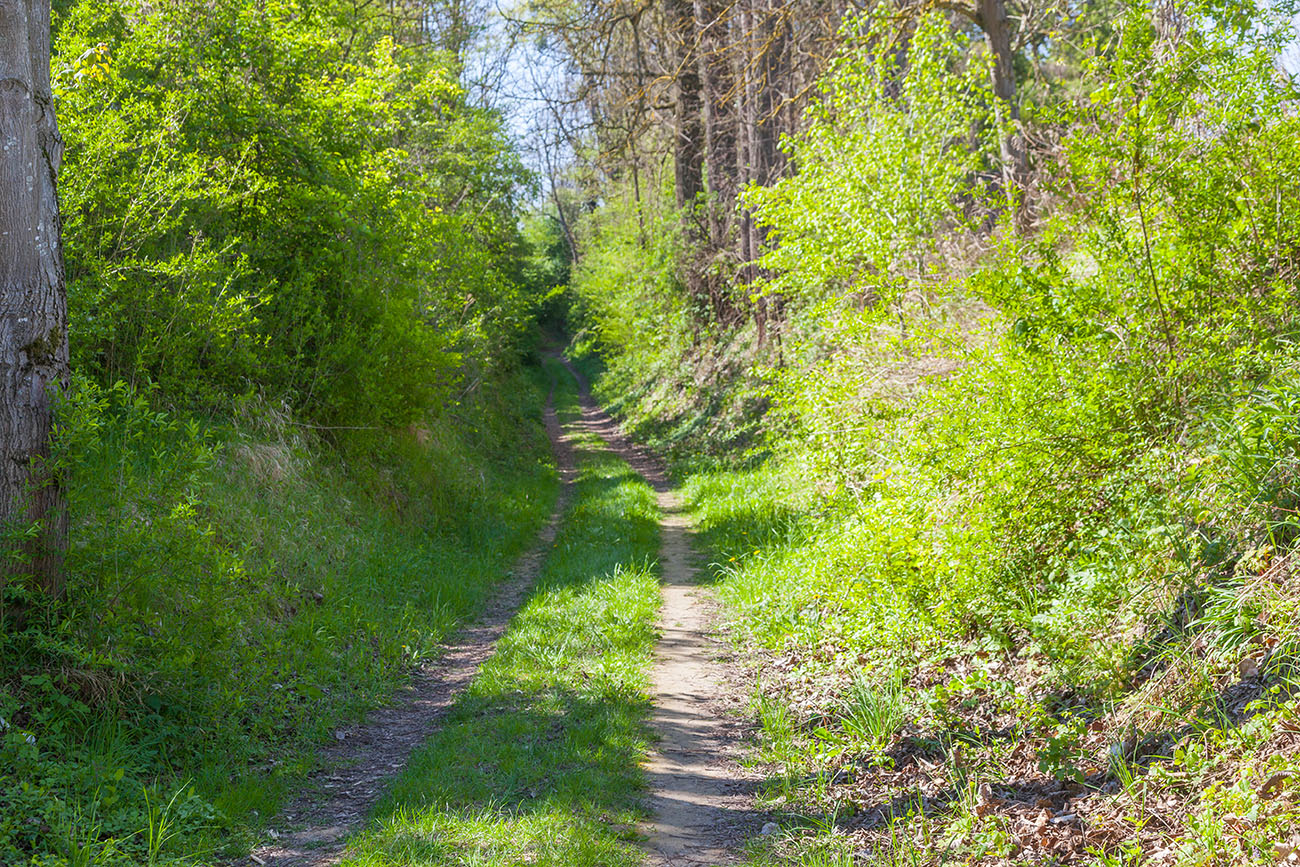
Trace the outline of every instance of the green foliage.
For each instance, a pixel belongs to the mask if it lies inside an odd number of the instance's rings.
[[[597,349],[618,360],[627,354],[629,367],[679,347],[689,328],[688,306],[675,274],[675,263],[681,254],[677,215],[671,211],[649,216],[649,228],[642,222],[648,218],[628,197],[620,196],[583,224],[583,258],[573,272],[574,308],[572,319]]]
[[[1114,640],[1143,617],[1134,595],[1141,587],[1175,588],[1207,568],[1201,538],[1211,535],[1244,542],[1261,520],[1276,534],[1293,504],[1295,443],[1288,433],[1296,301],[1287,258],[1300,240],[1291,216],[1300,168],[1289,84],[1270,73],[1274,41],[1263,27],[1251,42],[1208,21],[1173,46],[1155,40],[1144,10],[1132,10],[1112,50],[1093,60],[1091,98],[1039,109],[1069,129],[1050,179],[1063,207],[1032,237],[1003,231],[995,248],[966,275],[964,263],[933,263],[940,277],[969,287],[954,294],[871,290],[896,303],[857,311],[839,304],[810,305],[796,322],[801,336],[777,396],[793,437],[784,448],[791,470],[837,498],[842,510],[804,545],[778,549],[731,573],[757,620],[812,642],[829,618],[867,645],[940,644],[981,634],[1002,647],[1040,646],[1069,668],[1081,666],[1099,676],[1093,687],[1123,682],[1127,663]],[[980,99],[909,102],[908,81],[960,83],[951,73],[961,42],[929,18],[917,28],[896,99],[876,95],[863,115],[816,115],[810,136],[832,136],[850,168],[859,160],[891,160],[910,130],[918,151],[950,145],[953,128],[968,128]],[[931,256],[933,242],[909,240],[960,227],[962,204],[951,190],[965,189],[973,163],[946,175],[955,186],[926,195],[927,208],[903,217],[871,204],[921,183],[912,176],[845,169],[845,176],[879,180],[865,206],[900,245],[881,244],[868,273],[881,280],[910,255]],[[866,231],[851,243],[828,235],[784,236],[772,256],[795,256],[778,278],[824,288],[804,264],[864,249]],[[796,208],[810,227],[844,223],[836,210],[861,195],[803,198]],[[833,168],[823,159],[757,199],[774,207]],[[838,67],[896,70],[878,35]],[[761,563],[778,574],[808,576],[791,588],[750,575]],[[889,94],[893,78],[877,72],[873,92]],[[932,115],[956,124],[927,135]]]
[[[767,290],[786,302],[779,365],[766,379],[773,408],[761,425],[774,456],[757,468],[699,473],[687,483],[737,635],[760,655],[781,658],[760,708],[784,803],[816,798],[817,786],[785,784],[823,773],[827,758],[811,721],[832,716],[858,732],[863,754],[892,741],[888,695],[863,690],[863,671],[897,672],[936,699],[918,720],[941,746],[960,741],[983,751],[991,766],[976,769],[949,753],[948,780],[1127,775],[1119,798],[1133,798],[1153,756],[1133,752],[1204,733],[1248,751],[1217,760],[1215,773],[1256,779],[1285,723],[1270,719],[1246,739],[1242,715],[1272,713],[1276,696],[1245,710],[1228,702],[1258,679],[1283,689],[1294,675],[1300,492],[1296,259],[1300,240],[1300,152],[1293,81],[1275,68],[1289,10],[1198,4],[1179,9],[1176,34],[1144,4],[1127,4],[1088,50],[1071,43],[1067,86],[1028,88],[1020,113],[1034,162],[1018,219],[1000,194],[983,53],[942,15],[926,16],[898,37],[882,17],[853,29],[803,133],[786,143],[798,171],[774,187],[745,194],[772,233]],[[1210,785],[1183,752],[1168,762],[1188,813],[1162,817],[1224,864],[1264,848],[1264,833],[1235,833],[1225,824],[1253,809],[1260,830],[1295,821],[1294,804],[1267,806],[1244,784]],[[606,387],[629,389],[627,415],[672,419],[673,406],[632,387],[698,358],[682,345],[674,358],[615,342]],[[1010,841],[971,804],[908,819],[907,838],[934,833],[964,861]],[[1013,738],[1034,742],[1041,766],[1004,771],[984,728],[991,714],[1016,715]],[[1000,679],[987,673],[992,659],[1017,672]],[[712,358],[679,377],[707,377]],[[983,686],[952,689],[979,673]],[[1178,857],[1196,864],[1191,841]]]
[[[454,61],[434,50],[403,47],[391,37],[392,24],[375,12],[336,2],[184,2],[149,8],[117,1],[75,3],[59,20],[53,65],[67,155],[62,185],[74,367],[105,382],[158,383],[170,403],[220,407],[232,396],[258,391],[321,422],[403,425],[446,396],[456,378],[510,362],[534,303],[515,280],[517,198],[526,177],[494,114],[470,105],[459,85]]]
[[[899,729],[908,721],[908,697],[901,679],[896,676],[881,684],[875,684],[859,673],[853,680],[846,695],[842,724],[848,734],[872,749],[883,749]]]
[[[572,276],[573,252],[558,217],[551,208],[542,208],[526,215],[521,225],[521,237],[529,252],[521,266],[521,281],[533,296],[543,299],[543,305],[538,317],[542,327],[561,332],[567,325],[569,296],[567,292]]]
[[[822,83],[822,94],[806,114],[807,128],[786,145],[797,172],[771,187],[751,187],[745,195],[757,221],[769,231],[770,246],[761,263],[775,273],[771,289],[805,301],[854,296],[860,305],[896,301],[937,248],[944,232],[963,222],[962,204],[971,208],[987,194],[971,179],[989,171],[997,130],[990,125],[990,96],[987,65],[968,51],[969,39],[953,31],[947,16],[935,10],[921,17],[912,33],[900,37],[892,19],[864,14],[845,25],[846,43]]]
[[[1296,221],[1296,120],[1286,108],[1294,98],[1294,87],[1274,69],[1281,30],[1274,14],[1261,12],[1258,29],[1248,38],[1210,24],[1189,30],[1175,47],[1160,42],[1146,12],[1133,6],[1112,51],[1094,61],[1088,99],[1042,109],[1045,117],[1069,130],[1050,181],[1060,200],[1083,202],[1083,207],[1063,208],[1036,237],[1011,254],[1007,268],[993,268],[976,283],[982,294],[1015,322],[1014,334],[1030,348],[1055,343],[1052,353],[1092,349],[1116,364],[1156,373],[1158,382],[1141,399],[1150,424],[1168,401],[1182,403],[1268,373],[1270,359],[1293,333],[1294,281],[1286,277]]]
[[[57,459],[67,478],[72,521],[65,600],[6,607],[0,661],[0,861],[7,863],[92,863],[158,863],[237,842],[242,830],[273,814],[286,788],[313,764],[313,749],[334,725],[384,701],[414,663],[433,654],[452,628],[475,610],[545,517],[554,488],[540,428],[538,384],[514,379],[500,390],[515,395],[513,405],[486,399],[465,404],[416,433],[355,432],[330,452],[283,411],[249,399],[232,425],[206,425],[152,409],[155,400],[121,385],[106,390],[81,377],[62,414]]]
[[[460,60],[415,40],[417,21],[344,0],[187,0],[158,4],[121,0],[56,1],[52,75],[66,154],[60,181],[74,385],[58,412],[54,462],[67,491],[72,519],[63,599],[39,597],[25,582],[0,582],[0,860],[6,864],[160,863],[228,846],[274,811],[330,726],[377,704],[479,604],[545,515],[552,492],[536,388],[517,373],[538,304],[556,277],[532,273],[517,218],[530,181],[495,112],[473,104],[459,82]]]
[[[757,421],[768,402],[757,371],[747,363],[752,333],[732,334],[711,321],[700,300],[688,296],[678,275],[687,256],[680,215],[667,203],[672,192],[663,190],[654,198],[639,202],[623,188],[579,225],[583,257],[573,270],[569,298],[568,322],[574,337],[570,355],[598,363],[601,373],[595,390],[603,403],[622,415],[634,436],[679,461],[701,464],[741,460],[751,446],[759,447]]]

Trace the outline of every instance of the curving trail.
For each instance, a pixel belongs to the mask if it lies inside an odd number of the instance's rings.
[[[648,805],[652,815],[646,824],[648,867],[708,867],[738,863],[740,844],[758,835],[767,816],[752,809],[756,777],[744,771],[737,761],[744,724],[725,705],[735,690],[728,685],[725,666],[720,659],[727,651],[714,637],[712,596],[700,584],[692,542],[692,524],[661,463],[632,444],[613,419],[593,402],[586,379],[564,358],[560,358],[579,385],[583,427],[600,437],[654,488],[661,512],[661,637],[656,652],[652,682],[654,710],[651,722],[658,744],[647,760]]]
[[[565,439],[553,405],[553,389],[546,402],[544,422],[562,484],[555,507],[533,547],[517,561],[508,581],[498,588],[477,621],[461,629],[446,647],[445,653],[420,667],[393,705],[369,714],[364,724],[336,732],[337,741],[322,753],[324,769],[314,779],[322,791],[301,796],[282,811],[281,819],[293,829],[253,851],[252,863],[272,867],[323,867],[340,862],[347,836],[360,829],[391,778],[405,767],[412,752],[430,736],[447,710],[472,681],[481,666],[493,653],[497,642],[524,601],[541,568],[543,559],[555,539],[576,475],[574,454]]]

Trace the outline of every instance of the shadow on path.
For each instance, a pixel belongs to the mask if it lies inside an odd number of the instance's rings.
[[[652,684],[653,713],[650,721],[658,740],[645,768],[649,792],[647,803],[651,816],[645,826],[649,867],[706,867],[736,863],[742,842],[758,835],[767,816],[753,808],[756,779],[745,774],[733,757],[739,744],[735,725],[728,723],[717,703],[725,689],[722,667],[716,660],[722,650],[714,638],[710,612],[713,604],[694,558],[692,523],[662,464],[630,442],[613,419],[593,402],[587,382],[566,359],[560,359],[579,384],[583,429],[599,437],[653,486],[662,516],[660,561],[662,605]]]

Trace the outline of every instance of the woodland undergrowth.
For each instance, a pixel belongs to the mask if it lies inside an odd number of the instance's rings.
[[[145,396],[82,382],[65,410],[60,451],[67,466],[72,523],[65,599],[22,599],[19,588],[7,588],[0,688],[0,859],[5,863],[77,864],[158,863],[236,853],[316,765],[316,746],[387,698],[485,598],[545,520],[556,489],[540,418],[542,390],[522,374],[509,387],[516,404],[480,397],[410,430],[334,432],[328,444],[284,409],[248,400],[229,421],[200,420],[156,411]]]
[[[985,53],[938,12],[916,26],[906,59],[875,50],[894,24],[865,17],[851,26],[805,132],[785,144],[795,169],[786,181],[746,194],[774,243],[759,293],[786,305],[779,340],[760,346],[752,327],[701,326],[673,282],[675,210],[664,204],[651,246],[668,271],[635,264],[635,210],[614,200],[587,227],[608,260],[575,275],[580,343],[605,357],[604,393],[617,396],[627,425],[668,453],[697,417],[730,430],[712,442],[712,458],[676,461],[709,548],[730,631],[758,668],[753,710],[764,731],[753,759],[768,770],[765,803],[784,814],[783,832],[755,846],[754,864],[1042,863],[1275,864],[1300,845],[1300,728],[1295,694],[1300,610],[1300,354],[1295,285],[1300,168],[1293,81],[1275,67],[1279,44],[1262,23],[1252,28],[1209,6],[1172,42],[1136,4],[1096,41],[1102,48],[1021,108],[1034,148],[1027,194],[1008,200],[994,168],[1002,129],[990,114]],[[699,388],[702,354],[720,371],[723,396]],[[601,297],[621,283],[621,303]]]

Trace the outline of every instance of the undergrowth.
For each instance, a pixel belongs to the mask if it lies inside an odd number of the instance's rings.
[[[971,343],[959,365],[862,425],[872,433],[851,462],[804,439],[755,469],[696,472],[687,482],[735,638],[749,649],[761,673],[754,708],[765,735],[756,757],[771,769],[764,802],[786,814],[786,831],[756,853],[757,863],[1019,863],[1023,861],[1201,864],[1272,863],[1292,850],[1300,744],[1295,685],[1300,561],[1296,507],[1300,466],[1300,353],[1284,341],[1227,390],[1204,376],[1191,410],[1174,408],[1157,422],[1128,415],[1151,384],[1086,355],[1071,360],[1027,352],[1013,333]]]
[[[672,460],[678,468],[745,463],[750,450],[764,452],[760,420],[770,402],[761,366],[755,366],[755,340],[749,331],[730,332],[698,325],[701,312],[684,298],[674,265],[684,255],[674,212],[643,213],[652,204],[614,197],[586,227],[588,251],[573,273],[568,318],[576,332],[567,353],[591,378],[594,394],[606,408],[619,416],[629,434]],[[655,230],[648,238],[641,221],[652,219]]]
[[[897,37],[896,22],[866,15],[853,23],[803,132],[785,143],[795,171],[745,199],[775,239],[762,261],[773,273],[758,291],[786,303],[779,345],[759,354],[745,331],[698,323],[643,339],[665,300],[626,303],[662,290],[610,241],[600,263],[617,279],[590,279],[590,288],[623,287],[623,300],[574,308],[608,363],[604,389],[623,392],[623,414],[642,431],[672,431],[705,406],[734,406],[753,389],[771,405],[744,417],[747,441],[718,437],[713,458],[676,460],[712,556],[731,631],[759,668],[753,709],[765,732],[754,758],[770,770],[763,802],[784,814],[783,830],[755,846],[756,864],[1273,864],[1300,849],[1300,729],[1294,695],[1300,618],[1300,323],[1296,316],[1296,86],[1275,64],[1285,29],[1259,6],[1251,30],[1206,4],[1185,8],[1187,27],[1172,37],[1142,4],[1127,4],[1081,70],[1085,95],[1063,89],[1026,102],[1022,123],[1040,135],[1021,202],[990,181],[997,119],[988,116],[980,44],[937,12],[917,19],[905,57],[873,49]],[[613,239],[627,218],[618,208],[592,218]],[[686,386],[694,375],[732,393],[698,395]],[[749,371],[744,379],[707,379],[721,368]]]
[[[63,412],[59,448],[72,514],[66,596],[54,605],[12,583],[4,588],[0,674],[0,863],[62,865],[191,861],[239,851],[313,764],[314,746],[391,695],[413,665],[433,654],[455,624],[474,612],[548,514],[556,487],[539,418],[540,384],[519,373],[503,391],[517,396],[509,405],[486,389],[409,430],[322,431],[299,424],[282,408],[247,399],[231,419],[195,419],[157,411],[150,395],[80,382]]]

